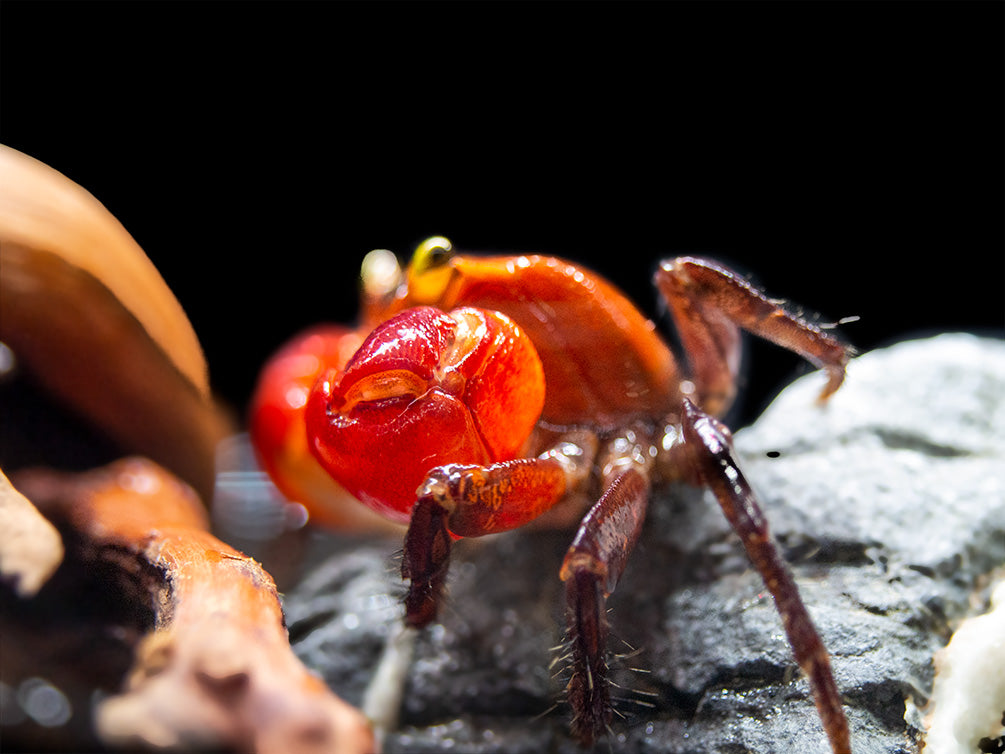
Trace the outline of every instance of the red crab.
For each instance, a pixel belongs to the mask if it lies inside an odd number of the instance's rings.
[[[603,278],[568,261],[538,255],[476,256],[454,254],[447,239],[433,238],[418,247],[401,284],[387,285],[365,300],[367,338],[346,364],[336,363],[315,384],[305,407],[308,445],[319,462],[344,489],[382,515],[407,523],[402,571],[409,583],[405,622],[420,628],[437,618],[453,540],[513,529],[531,521],[573,493],[596,489],[596,502],[582,520],[562,565],[574,670],[567,688],[574,736],[586,745],[607,730],[612,712],[607,680],[605,600],[614,589],[639,534],[653,481],[681,480],[711,488],[775,600],[796,659],[808,677],[823,725],[835,754],[850,752],[848,728],[829,658],[734,455],[728,429],[717,420],[733,401],[739,360],[739,327],[798,353],[828,373],[820,399],[825,400],[842,384],[850,351],[830,333],[789,312],[728,269],[706,259],[683,257],[660,263],[654,279],[677,328],[688,363],[682,369],[653,325],[625,296]]]

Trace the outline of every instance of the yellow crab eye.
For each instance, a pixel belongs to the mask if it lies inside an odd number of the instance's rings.
[[[407,270],[407,281],[410,300],[417,304],[436,304],[444,292],[452,274],[452,269],[449,263],[454,256],[453,247],[449,240],[441,236],[435,236],[425,240],[417,246]]]
[[[454,255],[451,242],[447,238],[440,236],[434,236],[425,240],[417,246],[412,258],[410,266],[414,274],[420,275],[447,264]]]

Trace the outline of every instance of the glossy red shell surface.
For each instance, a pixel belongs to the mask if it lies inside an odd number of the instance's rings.
[[[399,303],[402,307],[424,302],[446,309],[458,306],[472,306],[502,312],[515,321],[532,340],[542,361],[548,393],[542,418],[558,426],[585,425],[609,430],[623,425],[634,417],[661,416],[678,403],[677,384],[679,375],[674,357],[650,320],[619,290],[599,276],[560,258],[533,255],[525,256],[457,256],[450,261],[451,279],[435,301],[415,301],[409,293]]]
[[[392,519],[407,521],[419,486],[430,469],[448,463],[487,464],[517,456],[538,419],[544,402],[544,374],[533,344],[509,318],[497,313],[467,307],[447,313],[431,307],[419,307],[406,310],[375,328],[343,370],[330,370],[316,385],[307,404],[306,423],[312,451],[327,471],[355,497]]]

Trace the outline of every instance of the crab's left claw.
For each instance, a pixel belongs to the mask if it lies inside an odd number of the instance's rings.
[[[446,313],[431,307],[419,307],[407,310],[382,324],[371,334],[342,371],[331,370],[314,385],[306,410],[307,432],[312,452],[333,478],[358,499],[389,518],[404,522],[409,519],[419,486],[432,468],[449,463],[484,464],[515,457],[522,449],[538,419],[544,402],[543,369],[533,345],[512,320],[497,312],[465,307]]]

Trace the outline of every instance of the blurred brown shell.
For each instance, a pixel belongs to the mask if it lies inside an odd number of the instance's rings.
[[[49,391],[90,420],[129,452],[149,456],[190,482],[207,501],[212,491],[215,443],[227,432],[227,423],[211,399],[204,355],[186,314],[154,266],[127,231],[94,196],[52,168],[7,146],[0,145],[0,338]]]

